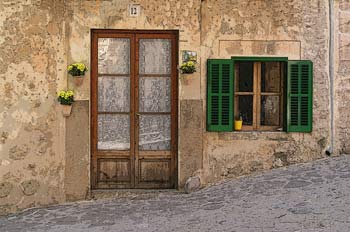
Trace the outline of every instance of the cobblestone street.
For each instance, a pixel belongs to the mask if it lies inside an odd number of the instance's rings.
[[[251,177],[244,177],[237,180],[230,180],[207,188],[193,194],[185,194],[174,192],[163,192],[109,200],[101,200],[69,204],[40,209],[32,209],[20,214],[0,218],[0,231],[55,231],[59,232],[68,231],[125,231],[195,231],[278,232],[300,231],[307,232],[350,232],[350,156],[342,156],[270,171]]]

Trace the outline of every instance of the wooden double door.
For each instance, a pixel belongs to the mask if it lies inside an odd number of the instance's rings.
[[[178,91],[177,63],[178,57],[178,31],[131,31],[109,30],[92,30],[91,85],[91,111],[92,189],[142,188],[175,188],[177,181],[177,135],[178,111],[177,107]]]

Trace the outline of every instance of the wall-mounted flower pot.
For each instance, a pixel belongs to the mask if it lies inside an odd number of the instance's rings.
[[[180,76],[181,83],[184,85],[188,85],[190,82],[190,80],[193,75],[193,73],[181,73]]]
[[[75,86],[76,85],[77,86],[81,86],[83,84],[84,76],[73,76]]]
[[[72,108],[72,105],[62,105],[61,103],[61,108],[62,114],[65,118],[66,117],[70,116]]]

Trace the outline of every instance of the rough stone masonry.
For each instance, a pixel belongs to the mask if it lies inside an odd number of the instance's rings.
[[[349,38],[350,6],[349,0],[334,0],[334,38],[330,38],[329,15],[329,0],[252,0],[248,1],[232,0],[140,0],[136,1],[126,0],[93,1],[75,0],[67,1],[53,0],[1,0],[0,6],[0,214],[6,214],[28,208],[87,199],[90,193],[90,127],[89,123],[90,85],[90,73],[81,87],[75,87],[66,72],[67,65],[77,61],[90,65],[90,29],[95,28],[122,29],[132,30],[137,29],[180,30],[179,51],[188,50],[196,51],[198,56],[198,71],[187,79],[179,77],[178,184],[182,188],[189,177],[199,175],[203,185],[229,177],[235,177],[259,171],[322,158],[331,141],[331,114],[330,110],[331,96],[334,95],[334,129],[335,139],[334,154],[348,153],[350,148],[349,131],[350,113],[348,109],[350,84]],[[308,134],[276,132],[222,133],[207,132],[205,128],[206,114],[206,61],[210,58],[229,58],[233,56],[283,56],[292,59],[307,59],[314,62],[314,103],[313,133]],[[73,87],[76,94],[76,106],[69,120],[62,117],[56,101],[56,91]],[[329,40],[334,40],[334,91],[330,92]],[[140,4],[142,10],[139,17],[128,17],[127,10],[130,3]]]

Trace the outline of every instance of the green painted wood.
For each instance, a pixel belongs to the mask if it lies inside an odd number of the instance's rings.
[[[235,61],[243,61],[260,62],[288,62],[288,57],[244,57],[234,56],[230,58]]]
[[[214,131],[218,132],[231,131],[233,130],[233,96],[234,84],[233,77],[234,79],[233,65],[233,61],[229,59],[209,59],[207,63],[207,131]]]
[[[313,104],[313,65],[311,61],[303,60],[305,61],[288,61],[288,69],[287,92],[287,132],[312,132]]]

